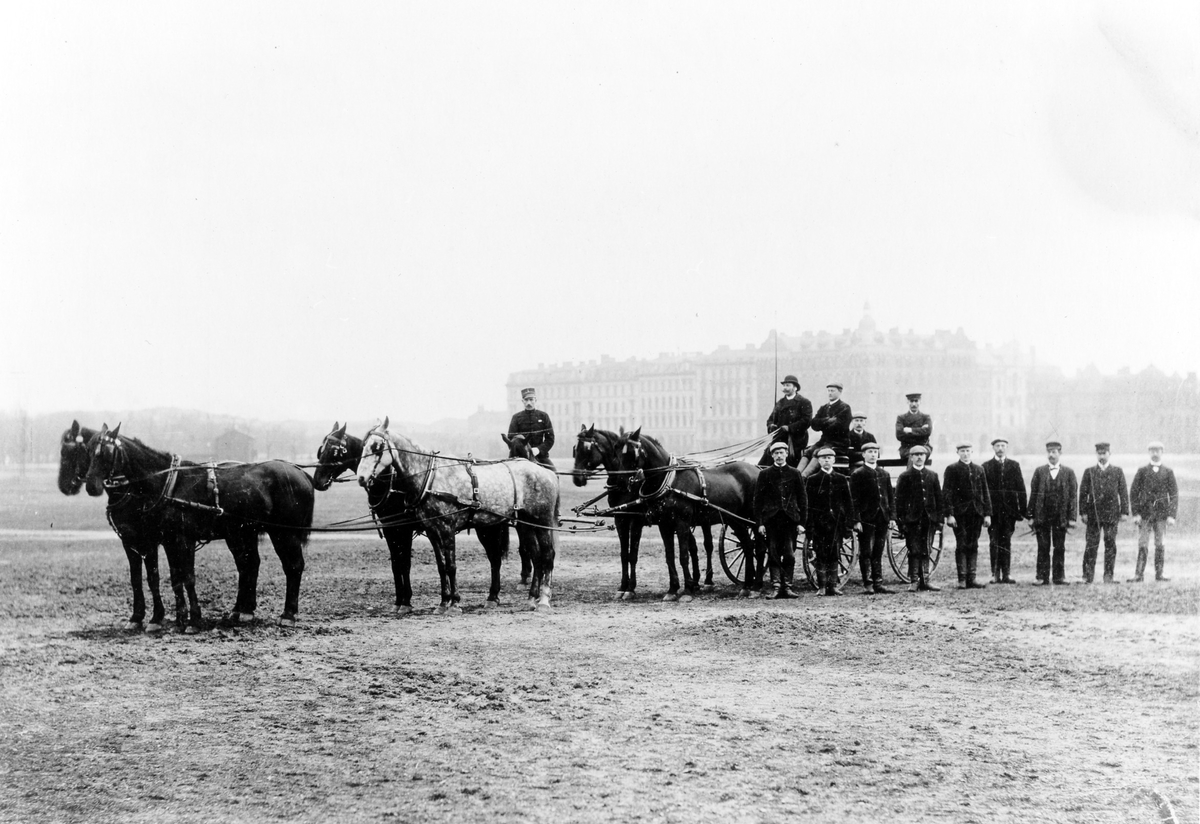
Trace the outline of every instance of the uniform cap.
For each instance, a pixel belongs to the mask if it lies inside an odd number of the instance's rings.
[[[522,400],[530,397],[534,397],[536,393],[535,389],[531,387],[527,388],[523,388],[521,391],[521,396]]]
[[[999,443],[1009,444],[1008,439],[1002,437],[998,437],[991,441],[991,445],[994,446]]]
[[[835,388],[839,390],[839,391],[843,391],[844,388],[842,384],[838,382],[832,382],[827,384],[826,388]]]
[[[816,457],[821,457],[825,455],[830,455],[836,457],[836,451],[831,447],[826,446],[819,449],[816,453]]]
[[[785,442],[774,442],[769,448],[769,450],[772,455],[777,451],[783,450],[784,451],[789,451],[789,445]]]
[[[861,451],[865,451],[870,449],[879,450],[880,448],[878,444],[873,442],[869,442],[862,445]]]
[[[1148,449],[1156,449],[1165,450],[1164,444],[1160,441],[1155,441],[1149,442]]]
[[[1062,443],[1053,440],[1046,443],[1046,449],[1048,450],[1053,448],[1062,449]]]
[[[969,442],[965,441],[961,441],[956,444],[956,450],[967,448],[973,448],[973,444]]]
[[[1095,446],[1096,451],[1111,451],[1110,443],[1106,442],[1097,442]]]
[[[906,399],[911,401],[914,400],[920,400],[922,397],[921,393],[909,393],[906,395]]]
[[[784,377],[780,382],[782,386],[782,384],[791,383],[795,385],[799,390],[800,386],[800,382],[798,378],[794,375],[789,374]]]
[[[916,454],[928,454],[929,450],[925,447],[921,445],[915,445],[909,449],[909,455]]]
[[[857,413],[852,416],[852,420],[866,420],[867,416],[865,414]]]

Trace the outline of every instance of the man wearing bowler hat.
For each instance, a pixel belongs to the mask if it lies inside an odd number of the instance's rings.
[[[934,533],[941,524],[943,506],[939,481],[936,473],[924,466],[928,450],[924,446],[914,444],[909,451],[910,465],[900,476],[896,484],[895,507],[895,517],[903,530],[906,545],[910,583],[909,591],[937,591],[941,588],[930,584],[929,547]]]
[[[851,529],[860,533],[861,528],[847,478],[833,470],[836,453],[831,446],[817,448],[815,463],[820,468],[805,479],[808,508],[808,537],[815,556],[818,595],[840,595],[839,549],[843,536]]]
[[[903,459],[907,459],[912,447],[917,445],[924,446],[927,451],[926,456],[928,461],[929,453],[930,438],[932,431],[932,420],[930,416],[920,411],[920,402],[922,397],[921,393],[908,393],[906,397],[908,404],[908,412],[902,414],[897,417],[895,428],[895,435],[900,444],[899,456]]]
[[[988,529],[992,579],[993,583],[1006,584],[1015,583],[1010,576],[1011,554],[1011,540],[1017,521],[1024,520],[1027,506],[1026,486],[1019,463],[1007,457],[1008,441],[1003,438],[996,438],[991,443],[995,456],[982,464],[992,503],[992,522]]]
[[[959,588],[985,588],[984,584],[977,581],[977,565],[978,543],[981,529],[991,525],[992,504],[983,469],[971,460],[973,445],[965,441],[957,444],[958,460],[948,465],[944,471],[942,487],[945,522],[953,529],[956,542],[956,561]]]
[[[1136,572],[1132,582],[1142,582],[1147,559],[1149,538],[1152,532],[1155,540],[1155,572],[1157,581],[1169,580],[1163,576],[1165,559],[1164,537],[1166,526],[1175,526],[1179,499],[1177,483],[1173,471],[1162,463],[1164,445],[1157,440],[1149,444],[1150,463],[1138,469],[1131,488],[1131,503],[1134,523],[1139,526],[1138,551]]]
[[[807,497],[803,478],[795,468],[788,465],[789,448],[786,442],[775,442],[770,448],[773,464],[760,472],[756,480],[753,503],[758,532],[766,540],[772,580],[779,582],[775,598],[795,597],[792,588],[795,563],[795,544],[798,532],[807,522]]]
[[[812,417],[812,404],[808,399],[799,394],[800,384],[797,376],[789,374],[781,381],[784,396],[777,401],[766,423],[768,432],[773,434],[772,442],[759,461],[759,466],[770,466],[773,462],[771,451],[776,443],[783,443],[789,447],[788,464],[793,467],[798,466],[803,450],[807,447],[809,435],[809,427]]]
[[[1073,470],[1061,464],[1061,443],[1053,440],[1046,443],[1047,463],[1034,470],[1030,486],[1028,517],[1037,539],[1036,585],[1067,585],[1065,574],[1065,541],[1067,530],[1076,524],[1078,513],[1078,485]]]
[[[848,451],[850,443],[849,435],[853,414],[850,406],[840,399],[844,386],[839,382],[832,382],[826,386],[829,401],[818,409],[811,422],[811,427],[823,434],[816,444],[804,452],[808,461],[800,467],[802,474],[809,477],[816,469],[818,463],[811,458],[821,449],[827,447],[837,449]]]
[[[524,408],[512,417],[508,430],[508,436],[523,435],[531,448],[537,462],[555,470],[554,465],[549,457],[549,452],[554,443],[554,430],[549,416],[544,412],[536,408],[536,393],[534,388],[525,388],[520,391]]]
[[[1111,464],[1109,442],[1096,443],[1097,464],[1084,469],[1080,484],[1079,514],[1085,525],[1085,549],[1083,557],[1083,576],[1085,583],[1092,584],[1102,532],[1105,546],[1104,556],[1103,579],[1104,583],[1113,583],[1117,548],[1116,542],[1119,522],[1128,519],[1130,512],[1130,499],[1122,469]]]

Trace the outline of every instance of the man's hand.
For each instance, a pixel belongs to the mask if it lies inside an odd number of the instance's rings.
[[[1088,522],[1088,516],[1084,515],[1081,515],[1081,519],[1085,526]]]
[[[764,537],[765,537],[766,534],[765,525],[759,525],[757,529],[759,534]]]
[[[862,526],[861,522],[855,522],[853,526],[853,531],[857,533],[861,534],[862,530]]]
[[[1076,520],[1069,520],[1068,523],[1068,529],[1073,528],[1076,526],[1077,522]]]
[[[897,522],[893,519],[888,521],[889,530],[893,531],[897,531]]]
[[[790,429],[789,425],[783,425],[779,427],[777,431],[781,432],[786,433],[790,431]]]
[[[906,434],[912,434],[913,430],[913,428],[907,426],[903,428],[903,432]]]

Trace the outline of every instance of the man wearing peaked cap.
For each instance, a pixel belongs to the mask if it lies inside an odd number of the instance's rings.
[[[850,443],[849,435],[853,414],[850,406],[841,400],[842,384],[838,382],[832,382],[826,386],[829,402],[821,406],[813,417],[810,427],[822,433],[818,442],[804,454],[809,460],[800,466],[801,472],[806,476],[810,475],[817,469],[817,463],[811,459],[816,454],[816,450],[823,447],[830,447],[848,450]]]
[[[995,456],[982,464],[992,503],[992,522],[988,529],[992,579],[994,583],[1011,584],[1016,582],[1010,577],[1011,561],[1011,539],[1018,521],[1024,520],[1027,506],[1026,486],[1019,462],[1007,457],[1008,441],[1003,438],[996,438],[991,443]]]
[[[1037,585],[1068,585],[1065,576],[1065,542],[1067,530],[1075,525],[1078,517],[1078,484],[1073,470],[1061,464],[1061,443],[1055,440],[1046,443],[1047,463],[1035,469],[1030,486],[1028,517],[1037,539]]]
[[[1139,528],[1137,565],[1135,576],[1131,581],[1142,582],[1148,554],[1149,537],[1152,532],[1155,540],[1155,572],[1157,581],[1168,581],[1163,575],[1165,560],[1164,536],[1166,527],[1175,525],[1179,500],[1178,487],[1173,470],[1163,464],[1162,459],[1164,446],[1159,440],[1149,443],[1150,464],[1139,468],[1135,475],[1130,494],[1134,522]]]
[[[1117,551],[1116,541],[1119,523],[1129,517],[1130,511],[1129,493],[1122,469],[1110,463],[1110,444],[1106,442],[1096,443],[1097,464],[1084,469],[1079,490],[1079,514],[1085,525],[1085,549],[1083,557],[1083,578],[1086,583],[1092,583],[1102,532],[1105,546],[1103,579],[1105,583],[1114,583],[1115,562]]]
[[[929,548],[933,535],[941,524],[943,508],[940,485],[937,474],[924,466],[928,451],[926,447],[918,444],[909,449],[910,465],[900,476],[896,484],[895,501],[895,518],[903,530],[907,553],[910,584],[909,591],[937,591],[941,589],[930,582],[930,569]]]
[[[536,408],[536,393],[534,388],[525,388],[521,390],[523,409],[512,416],[508,430],[509,437],[521,434],[532,449],[536,460],[551,469],[555,468],[548,454],[555,441],[553,426],[549,416],[544,412]]]
[[[800,382],[796,376],[789,374],[780,382],[783,389],[783,397],[778,399],[766,422],[767,431],[773,434],[772,444],[782,442],[789,446],[788,466],[797,466],[809,440],[809,427],[812,417],[812,404],[808,399],[799,394]],[[769,447],[763,454],[758,465],[764,467],[773,464]]]
[[[859,560],[864,592],[871,594],[889,594],[893,592],[883,586],[882,569],[882,557],[888,534],[895,525],[894,514],[894,494],[890,474],[876,464],[881,450],[876,442],[870,441],[861,445],[863,464],[853,471],[850,478],[851,495],[860,518],[861,524]]]
[[[839,585],[839,549],[843,536],[853,530],[860,533],[861,528],[847,478],[833,469],[836,452],[831,446],[816,447],[814,464],[820,468],[808,476],[805,481],[808,504],[808,537],[816,560],[818,595],[842,595]]]
[[[778,585],[775,598],[795,597],[792,589],[795,561],[795,545],[798,531],[807,522],[807,498],[804,483],[798,471],[787,463],[790,448],[786,442],[777,442],[770,446],[773,464],[760,472],[755,483],[753,504],[758,532],[766,541],[772,578]],[[752,572],[748,566],[746,574],[748,588]],[[747,560],[753,563],[748,553]]]
[[[932,420],[930,416],[920,411],[921,393],[908,393],[906,397],[908,404],[908,412],[899,415],[896,420],[895,435],[900,444],[899,454],[902,459],[907,459],[912,447],[918,444],[928,449],[932,430]]]
[[[992,509],[991,500],[983,469],[971,460],[973,449],[971,442],[962,441],[957,444],[958,460],[945,467],[942,484],[943,506],[946,523],[953,529],[956,543],[956,563],[960,588],[982,588],[986,585],[977,581],[977,560],[979,535],[983,527],[990,527]]]

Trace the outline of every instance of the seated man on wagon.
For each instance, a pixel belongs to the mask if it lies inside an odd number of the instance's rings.
[[[930,446],[930,438],[932,431],[932,420],[930,416],[920,411],[920,402],[922,397],[921,393],[910,393],[906,395],[909,411],[898,416],[895,427],[895,435],[900,444],[899,457],[907,460],[911,450],[915,446],[925,446],[927,459],[931,453]]]
[[[849,449],[848,458],[849,464],[852,469],[863,464],[864,459],[863,455],[865,444],[872,443],[878,446],[878,442],[874,435],[865,429],[865,421],[868,417],[864,414],[856,413],[852,417],[851,427],[849,433]]]
[[[817,462],[813,461],[813,456],[817,455],[822,448],[829,447],[835,450],[835,457],[839,449],[843,455],[848,451],[850,444],[849,434],[852,421],[852,411],[850,406],[840,398],[844,387],[841,383],[833,382],[826,386],[829,402],[821,406],[811,422],[811,427],[822,433],[821,438],[804,452],[806,460],[800,467],[802,475],[809,476],[817,469]]]
[[[553,470],[556,468],[549,457],[549,452],[554,443],[554,429],[549,416],[544,412],[536,408],[536,393],[534,388],[525,388],[520,391],[524,409],[518,412],[512,417],[508,430],[508,436],[523,435],[537,462]]]
[[[808,399],[799,394],[800,384],[797,376],[789,374],[780,382],[783,389],[783,397],[778,399],[766,422],[767,431],[773,435],[772,442],[764,452],[758,464],[761,468],[772,465],[773,459],[772,452],[776,443],[783,443],[790,446],[787,462],[789,466],[796,467],[808,442],[809,434],[809,427],[812,417],[812,404]]]

